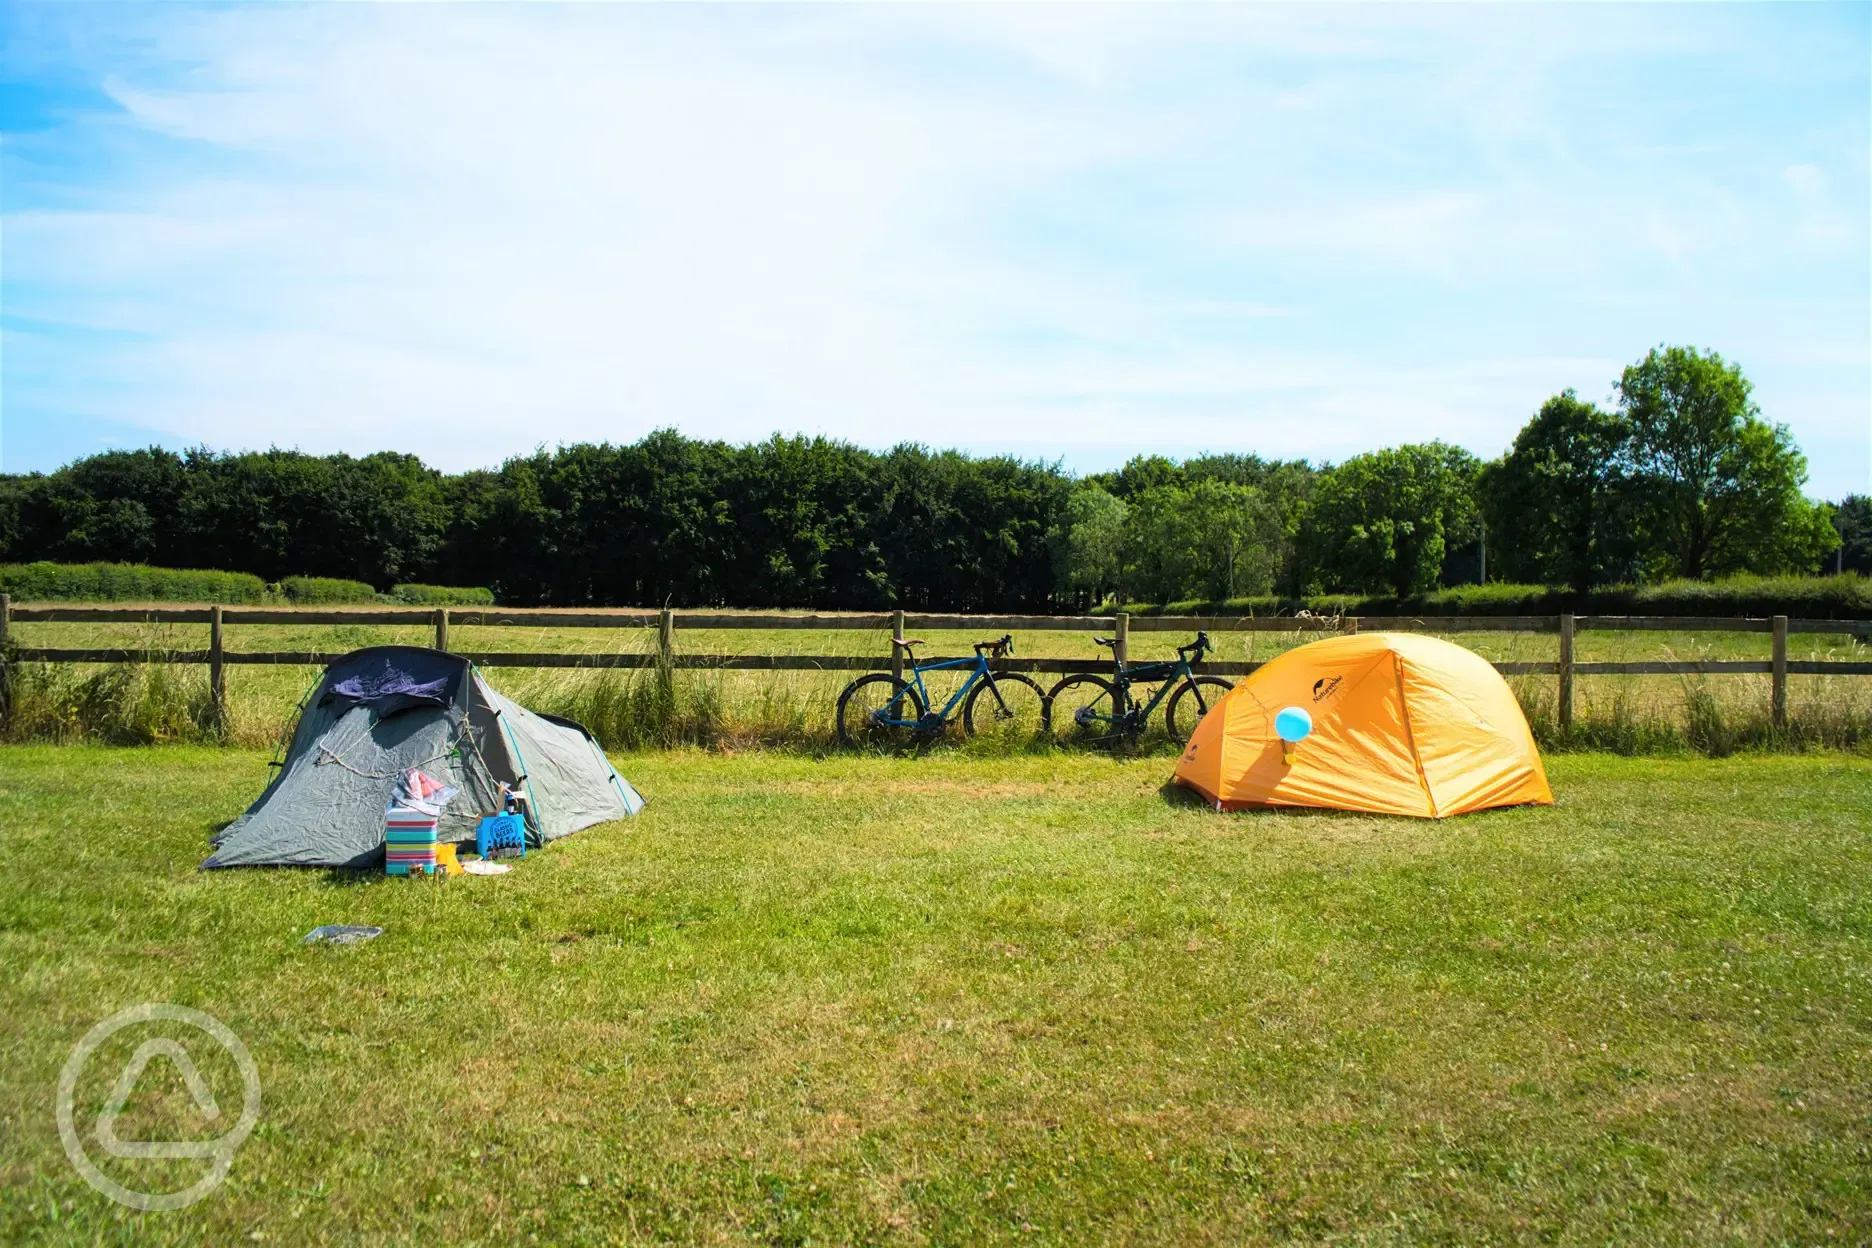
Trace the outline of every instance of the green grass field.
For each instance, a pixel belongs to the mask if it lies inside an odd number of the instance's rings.
[[[0,747],[0,1049],[0,1242],[1049,1243],[1866,1243],[1872,1220],[1872,766],[1843,754],[1655,761],[1572,754],[1548,760],[1559,805],[1433,823],[1320,814],[1218,816],[1163,792],[1166,760],[1086,756],[888,759],[676,751],[617,758],[652,803],[637,821],[581,832],[498,878],[408,882],[310,871],[196,872],[210,829],[241,811],[265,780],[264,755],[222,748]],[[264,1083],[262,1118],[221,1189],[181,1213],[129,1214],[91,1190],[66,1162],[53,1125],[53,1088],[73,1043],[105,1015],[150,1000],[208,1010],[250,1046]],[[186,1093],[151,1072],[128,1109],[147,1137],[200,1127]],[[305,930],[331,921],[381,924],[384,937],[353,949],[301,945]],[[121,1160],[113,1176],[180,1188],[204,1163]],[[80,1104],[101,1102],[131,1039],[88,1066]],[[209,1062],[224,1105],[239,1089]]]

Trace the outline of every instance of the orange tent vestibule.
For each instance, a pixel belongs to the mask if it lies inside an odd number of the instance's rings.
[[[1337,637],[1297,647],[1259,668],[1209,710],[1192,735],[1176,769],[1176,779],[1224,809],[1297,806],[1438,818],[1498,806],[1554,802],[1527,721],[1511,689],[1488,661],[1458,645],[1414,634],[1372,633]],[[1312,717],[1313,731],[1286,753],[1275,728],[1276,714],[1290,705],[1305,709]]]

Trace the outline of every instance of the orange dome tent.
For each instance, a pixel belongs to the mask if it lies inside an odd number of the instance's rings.
[[[1373,633],[1337,637],[1297,647],[1261,667],[1213,706],[1194,731],[1176,769],[1176,779],[1225,809],[1271,806],[1304,806],[1435,818],[1512,804],[1553,804],[1541,761],[1518,701],[1498,672],[1477,654],[1449,642],[1411,634]],[[1286,751],[1275,729],[1276,714],[1293,705],[1309,712],[1314,728]]]

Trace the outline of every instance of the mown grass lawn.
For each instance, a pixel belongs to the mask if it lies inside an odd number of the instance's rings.
[[[639,820],[580,833],[499,878],[409,882],[311,872],[196,873],[209,829],[243,809],[265,779],[264,756],[222,749],[0,748],[0,1241],[28,1242],[431,1241],[866,1243],[1617,1242],[1866,1242],[1872,1215],[1872,765],[1836,755],[1657,761],[1573,755],[1548,760],[1561,805],[1432,823],[1312,814],[1218,816],[1160,792],[1168,761],[1092,757],[875,759],[667,752],[618,760],[653,803]],[[208,1010],[245,1040],[263,1077],[263,1116],[223,1187],[185,1212],[130,1214],[97,1195],[67,1164],[54,1126],[53,1089],[70,1048],[100,1018],[146,1000]],[[153,1063],[129,1110],[150,1137],[202,1126],[173,1072]],[[328,921],[383,925],[384,937],[354,948],[305,947],[299,937]],[[181,1188],[203,1163],[118,1160],[112,1176]],[[101,1103],[135,1036],[88,1065],[79,1100]],[[225,1062],[204,1064],[224,1105],[240,1105]]]

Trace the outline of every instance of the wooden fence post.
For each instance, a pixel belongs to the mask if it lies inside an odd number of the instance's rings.
[[[658,626],[658,651],[659,663],[666,668],[673,663],[673,611],[666,607],[660,611]]]
[[[1557,714],[1559,726],[1562,732],[1570,732],[1573,724],[1574,696],[1574,652],[1575,616],[1569,613],[1559,616],[1558,700]]]
[[[1128,639],[1130,620],[1130,613],[1120,612],[1116,617],[1113,653],[1116,664],[1121,668],[1128,666]],[[1127,700],[1125,688],[1121,685],[1114,700],[1116,711],[1120,714],[1125,713]]]
[[[217,604],[211,608],[209,672],[210,679],[211,711],[217,732],[225,727],[227,715],[224,660],[223,621],[223,607]]]
[[[1772,684],[1771,707],[1772,722],[1775,729],[1781,730],[1787,727],[1787,655],[1788,617],[1784,615],[1775,615],[1772,621]]]
[[[447,607],[441,607],[436,609],[434,622],[435,634],[435,648],[440,651],[449,651],[449,612]]]
[[[9,634],[10,595],[0,591],[0,726],[5,726],[10,713],[11,681],[8,646]]]
[[[895,643],[905,639],[905,612],[899,609],[894,612],[892,627],[893,643],[891,647],[890,670],[892,677],[902,681],[904,670],[903,648]]]

